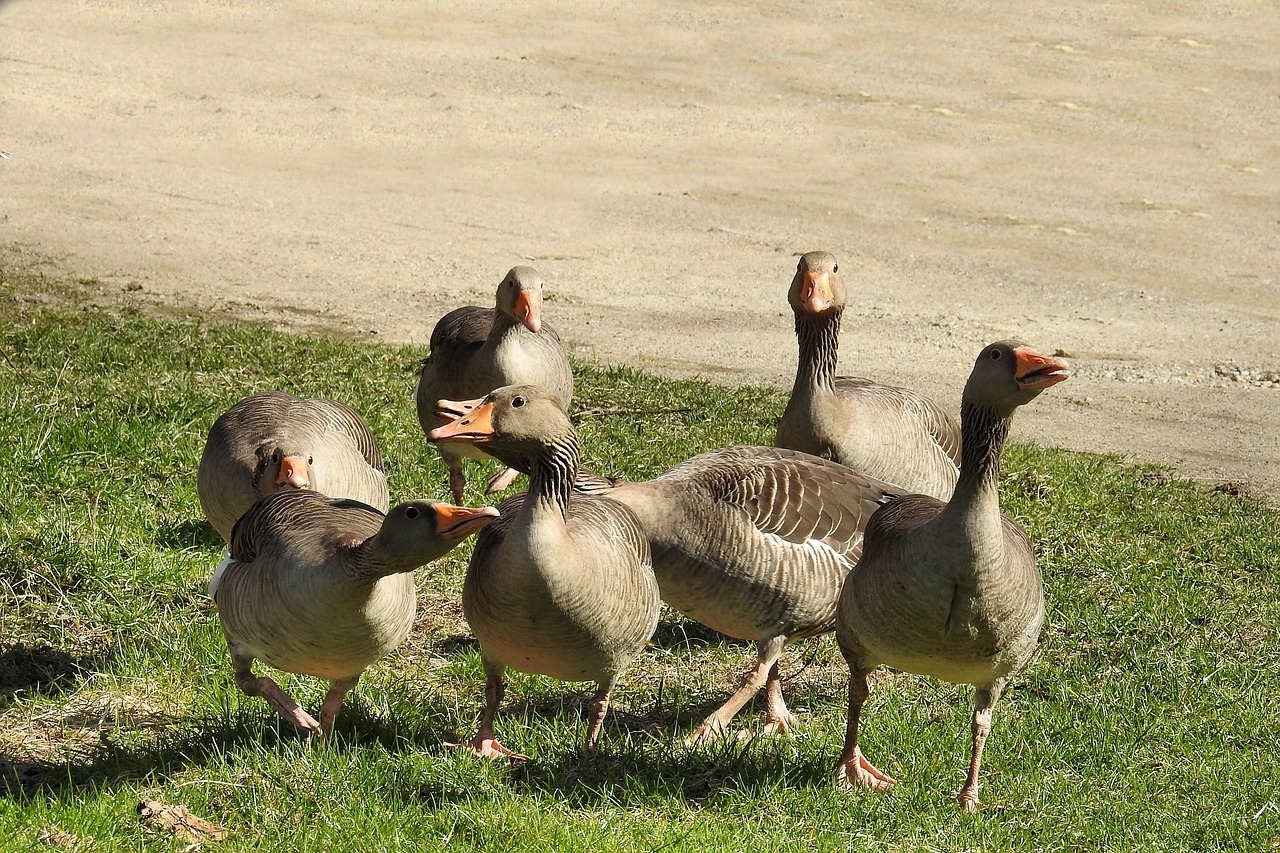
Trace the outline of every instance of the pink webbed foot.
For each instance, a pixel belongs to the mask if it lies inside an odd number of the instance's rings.
[[[791,734],[792,729],[800,725],[800,720],[793,714],[784,709],[783,714],[770,714],[766,715],[763,735],[787,735]]]
[[[239,681],[239,686],[246,695],[257,695],[269,703],[277,712],[282,719],[297,728],[314,735],[323,735],[322,725],[287,694],[268,676],[256,679]]]
[[[528,760],[529,756],[517,753],[501,744],[496,736],[477,734],[472,740],[466,743],[444,743],[445,747],[452,751],[464,751],[477,757],[492,760],[505,758],[515,761]]]
[[[841,762],[836,769],[836,784],[848,787],[860,786],[881,794],[897,782],[895,780],[872,765],[865,757],[859,748],[852,759]]]

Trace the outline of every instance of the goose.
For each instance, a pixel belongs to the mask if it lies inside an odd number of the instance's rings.
[[[386,514],[360,501],[330,498],[310,490],[290,490],[272,494],[255,503],[234,526],[228,556],[217,566],[210,584],[240,690],[248,696],[260,696],[276,709],[282,719],[300,729],[321,736],[328,734],[346,696],[368,666],[398,646],[412,629],[416,606],[413,570],[443,556],[466,537],[498,519],[495,507],[467,508],[429,500],[401,503]],[[257,659],[279,670],[327,679],[331,685],[321,705],[319,722],[304,710],[269,677],[256,677],[251,666]]]
[[[957,478],[960,458],[960,428],[954,417],[942,406],[908,389],[878,384],[867,379],[836,376],[840,322],[846,303],[846,289],[834,256],[822,250],[803,254],[787,295],[794,314],[799,353],[794,387],[780,420],[774,444],[837,461],[878,479],[943,500],[949,498]]]
[[[537,384],[548,388],[559,397],[567,411],[573,396],[573,378],[566,351],[557,332],[542,320],[543,278],[529,266],[514,266],[498,284],[495,308],[464,306],[449,312],[437,322],[430,339],[430,354],[422,363],[415,396],[419,422],[429,437],[431,430],[448,422],[448,418],[437,415],[436,404],[440,399],[467,400],[481,397],[496,387],[512,384]],[[490,458],[483,450],[468,442],[435,443],[448,470],[450,488],[456,502],[462,503],[466,479],[462,466],[462,458]],[[486,490],[490,493],[507,488],[518,474],[508,467],[490,479]]]
[[[215,420],[208,435],[197,472],[197,494],[205,516],[224,541],[229,541],[235,521],[260,498],[284,489],[310,489],[332,497],[356,499],[385,512],[389,505],[389,491],[380,453],[369,426],[355,410],[343,403],[321,399],[302,399],[277,391],[267,391],[244,398]]]
[[[978,357],[962,396],[963,452],[960,475],[953,497],[946,503],[925,495],[904,496],[876,511],[866,528],[862,558],[846,579],[837,605],[836,638],[850,670],[847,732],[835,775],[839,784],[883,791],[896,781],[870,764],[858,746],[859,715],[868,694],[867,676],[878,664],[951,682],[975,685],[971,764],[958,802],[967,812],[978,809],[978,776],[983,749],[991,729],[992,711],[1005,685],[1028,661],[1036,645],[1044,617],[1043,585],[1026,532],[1000,510],[998,483],[1000,457],[1015,409],[1070,375],[1065,361],[1041,354],[1017,340],[987,345]]]
[[[732,695],[691,733],[690,741],[717,736],[763,685],[766,689],[765,734],[785,733],[798,723],[782,697],[779,662],[786,643],[827,633],[834,629],[836,603],[842,582],[861,554],[863,530],[874,509],[903,491],[846,467],[802,452],[770,447],[734,446],[697,455],[652,480],[632,483],[580,472],[577,489],[607,496],[633,509],[651,545],[654,569],[664,601],[687,617],[731,637],[756,642],[757,663],[743,675]]]
[[[597,689],[588,706],[587,747],[596,746],[615,682],[654,634],[661,604],[648,543],[632,510],[609,498],[572,493],[580,456],[579,441],[559,398],[535,385],[502,386],[481,399],[457,402],[441,401],[442,408],[459,412],[455,419],[431,432],[433,441],[479,443],[504,464],[529,473],[530,489],[499,504],[502,518],[479,536],[464,582],[462,601],[466,618],[479,643],[486,677],[485,706],[477,732],[468,746],[476,756],[526,758],[499,743],[492,724],[503,697],[506,667],[567,681],[593,681]]]

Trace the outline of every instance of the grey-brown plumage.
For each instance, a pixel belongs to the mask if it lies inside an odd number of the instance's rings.
[[[1044,617],[1042,582],[1026,532],[1000,511],[998,486],[1000,457],[1014,410],[1068,376],[1066,362],[1041,355],[1023,343],[1008,341],[990,345],[981,352],[964,390],[962,405],[964,448],[960,477],[953,496],[947,504],[922,494],[904,497],[877,511],[867,527],[862,558],[846,580],[838,603],[836,635],[850,670],[848,727],[836,777],[840,783],[884,790],[895,781],[867,762],[858,745],[859,718],[868,693],[867,675],[879,664],[952,682],[975,684],[972,758],[966,783],[958,799],[969,812],[978,808],[978,776],[983,748],[990,731],[991,712],[1009,678],[1024,666],[1034,650]]]
[[[512,268],[498,285],[494,308],[467,306],[452,310],[436,323],[430,341],[430,355],[423,361],[415,397],[419,421],[426,434],[450,420],[437,414],[437,404],[440,399],[467,400],[481,397],[497,387],[512,384],[537,384],[554,392],[567,412],[572,401],[573,379],[566,351],[557,332],[542,320],[542,276],[526,265]],[[490,458],[483,450],[470,444],[448,443],[436,445],[449,471],[449,484],[455,500],[461,503],[465,484],[462,458]],[[507,468],[489,481],[488,492],[499,491],[510,484],[517,472]]]
[[[757,643],[757,663],[743,677],[734,693],[693,732],[692,739],[720,734],[745,703],[766,686],[766,732],[785,731],[797,723],[782,698],[779,661],[786,643],[826,633],[834,629],[835,607],[842,581],[861,553],[863,530],[871,514],[885,501],[902,494],[901,490],[824,459],[781,448],[739,446],[716,450],[694,457],[655,479],[634,483],[580,475],[578,488],[608,496],[632,508],[651,544],[654,569],[664,601],[687,616],[723,634]]]
[[[351,498],[385,511],[389,504],[389,493],[381,456],[369,426],[353,408],[337,401],[299,398],[272,390],[244,398],[217,419],[209,432],[197,472],[197,494],[206,517],[224,540],[229,541],[235,521],[259,499],[282,489],[300,488],[313,490],[335,498]]]
[[[589,706],[588,746],[597,741],[613,685],[653,634],[661,604],[647,541],[631,509],[608,498],[571,493],[580,455],[577,437],[556,396],[535,386],[506,386],[476,400],[447,404],[457,419],[432,431],[434,440],[482,443],[499,461],[530,474],[530,490],[501,503],[502,520],[485,530],[476,545],[463,587],[463,611],[480,645],[486,673],[486,702],[479,728],[469,747],[478,755],[522,757],[498,743],[492,724],[503,694],[505,667],[565,680],[595,682],[598,688]]]
[[[241,691],[267,700],[289,724],[314,733],[328,733],[345,697],[367,667],[399,645],[413,626],[416,600],[413,570],[444,555],[469,534],[492,522],[499,515],[495,508],[467,509],[429,500],[399,504],[387,514],[355,500],[332,499],[306,489],[275,493],[255,503],[234,526],[227,558],[217,568],[210,584]],[[331,682],[317,722],[268,677],[256,678],[251,667],[255,659],[283,671],[317,676]]]
[[[944,499],[949,497],[956,481],[960,456],[960,429],[955,417],[937,403],[909,389],[879,384],[866,379],[836,376],[840,322],[846,303],[846,289],[835,258],[829,253],[820,251],[803,254],[787,295],[794,314],[799,353],[797,371],[792,393],[780,421],[775,444],[827,458],[904,489]]]

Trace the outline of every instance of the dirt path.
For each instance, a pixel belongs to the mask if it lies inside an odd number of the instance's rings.
[[[143,303],[423,344],[440,314],[462,302],[489,303],[497,282],[514,263],[532,263],[549,281],[548,315],[580,354],[676,374],[789,385],[796,351],[784,295],[798,253],[817,247],[834,251],[854,292],[842,340],[841,369],[954,399],[981,344],[1007,336],[1071,354],[1077,376],[1020,414],[1014,438],[1165,463],[1198,479],[1235,481],[1280,498],[1280,284],[1280,109],[1280,16],[1268,0],[1115,4],[881,3],[590,3],[588,13],[537,0],[516,17],[506,4],[284,3],[12,0],[0,6],[0,207],[0,243],[9,257],[49,258],[56,273],[101,279],[108,291]]]

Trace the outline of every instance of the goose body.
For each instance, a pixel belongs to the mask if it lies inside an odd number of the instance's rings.
[[[506,386],[476,400],[444,403],[458,417],[432,432],[433,440],[478,442],[503,463],[530,474],[530,489],[500,504],[501,518],[478,539],[463,587],[463,610],[480,646],[486,674],[486,704],[479,728],[469,747],[483,757],[520,756],[498,743],[492,724],[501,701],[506,667],[569,681],[594,681],[598,689],[589,706],[588,746],[597,741],[614,683],[651,637],[657,622],[660,600],[648,543],[632,511],[613,499],[571,493],[579,458],[577,437],[555,394],[533,386]]]
[[[909,389],[879,384],[866,379],[836,376],[840,322],[846,303],[846,290],[835,258],[827,252],[808,252],[801,258],[787,297],[794,313],[799,352],[796,377],[791,395],[779,423],[775,444],[836,461],[913,493],[924,493],[943,500],[949,497],[957,479],[960,456],[960,428],[955,418],[937,403]]]
[[[766,731],[785,731],[797,722],[782,700],[779,661],[786,643],[826,633],[834,628],[836,603],[842,582],[860,555],[863,530],[870,515],[883,503],[902,491],[822,458],[780,448],[739,446],[697,455],[655,479],[638,483],[579,477],[579,488],[607,495],[633,509],[651,545],[654,569],[664,601],[684,615],[728,636],[757,643],[757,664],[744,675],[734,693],[694,731],[692,738],[720,734],[739,709],[766,685]]]
[[[359,501],[329,498],[306,489],[275,493],[254,504],[234,526],[227,558],[218,566],[210,585],[240,687],[245,694],[263,696],[290,724],[315,733],[328,733],[344,697],[367,667],[399,645],[413,627],[416,603],[413,570],[443,555],[469,535],[498,517],[494,508],[468,509],[429,500],[399,504],[386,514]],[[327,679],[332,685],[322,705],[319,723],[304,711],[269,678],[256,678],[251,670],[254,659],[280,670]]]
[[[369,426],[355,410],[343,403],[320,399],[303,399],[271,390],[242,399],[215,421],[207,438],[197,473],[197,494],[207,519],[225,541],[229,541],[235,521],[260,498],[284,489],[308,489],[336,498],[352,498],[385,512],[389,504],[389,493],[381,456]]]
[[[978,773],[994,707],[1007,681],[1031,659],[1044,619],[1043,587],[1030,542],[1020,525],[1000,512],[998,485],[1000,456],[1014,410],[1069,375],[1064,361],[1043,356],[1022,343],[1009,341],[989,345],[978,357],[963,396],[964,457],[954,496],[946,503],[924,495],[909,495],[886,505],[873,515],[865,533],[863,557],[844,583],[837,608],[836,636],[850,670],[848,727],[836,777],[841,783],[883,790],[894,782],[866,760],[857,744],[861,708],[868,695],[867,674],[879,664],[952,682],[974,684],[973,745],[969,775],[958,799],[966,811],[978,808]]]
[[[437,404],[440,399],[465,400],[482,397],[493,389],[510,384],[538,384],[555,393],[566,412],[573,401],[573,379],[566,351],[557,332],[542,320],[542,277],[527,265],[512,268],[498,286],[494,309],[468,305],[452,310],[438,321],[431,335],[429,356],[423,361],[415,396],[419,422],[429,438],[431,430],[449,421],[437,414]],[[450,487],[456,501],[461,502],[465,483],[462,458],[491,458],[482,449],[468,443],[436,443],[448,470]],[[508,468],[489,481],[488,492],[498,491],[510,484],[517,472]]]

